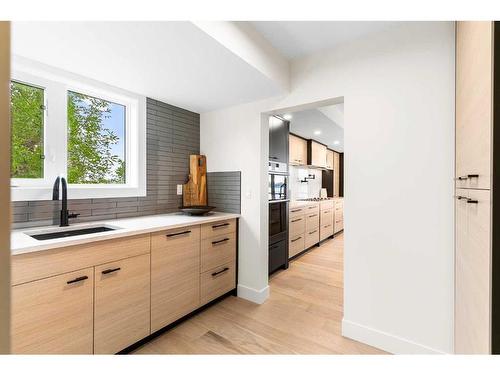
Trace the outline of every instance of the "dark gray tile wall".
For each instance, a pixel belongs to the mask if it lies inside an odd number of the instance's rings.
[[[241,172],[237,171],[233,172],[211,172],[207,173],[207,195],[208,204],[216,207],[216,211],[235,213],[241,213]]]
[[[91,199],[73,200],[68,201],[69,210],[80,213],[79,217],[70,221],[79,222],[130,217],[172,212],[176,211],[182,202],[182,198],[176,195],[176,184],[184,184],[189,173],[189,154],[199,154],[200,142],[200,125],[199,114],[192,112],[148,98],[147,103],[147,196],[143,197]],[[12,202],[13,222],[13,228],[19,228],[57,224],[60,209],[59,202],[49,201]],[[217,183],[229,188],[231,184],[222,183],[223,179],[218,177],[213,180],[213,195]],[[217,193],[213,199],[220,199]],[[232,204],[227,207],[235,209]],[[222,207],[222,202],[217,204]],[[207,188],[209,183],[207,179]]]

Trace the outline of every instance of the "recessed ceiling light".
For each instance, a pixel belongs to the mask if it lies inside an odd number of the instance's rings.
[[[335,146],[336,145],[340,144],[340,141],[336,140],[334,142]]]
[[[314,135],[320,135],[321,133],[321,131],[319,130],[315,130],[314,133]]]
[[[291,120],[293,116],[291,115],[293,114],[284,114],[283,117],[285,120]]]

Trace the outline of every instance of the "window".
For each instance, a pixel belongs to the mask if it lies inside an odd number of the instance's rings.
[[[44,177],[44,112],[45,108],[44,97],[44,90],[41,88],[14,81],[11,84],[11,177],[16,178],[26,178],[39,179]]]
[[[77,92],[69,91],[68,96],[67,114],[68,118],[68,172],[68,182],[74,184],[124,184],[126,180],[125,165],[125,106]]]
[[[146,192],[145,131],[145,98],[110,86],[68,73],[41,68],[35,63],[26,65],[13,63],[14,67],[11,85],[12,165],[12,200],[42,200],[51,199],[53,182],[57,176],[66,176],[68,183],[68,194],[71,199],[140,196],[144,196]]]

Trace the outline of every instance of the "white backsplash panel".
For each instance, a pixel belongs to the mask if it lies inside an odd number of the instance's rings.
[[[318,197],[320,196],[320,192],[322,185],[322,174],[321,170],[317,169],[313,169],[305,167],[294,166],[290,166],[290,173],[289,182],[291,198],[293,200]],[[306,177],[308,182],[299,182],[305,179]],[[314,179],[307,178],[314,175]]]

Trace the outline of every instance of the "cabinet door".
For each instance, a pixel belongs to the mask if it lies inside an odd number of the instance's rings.
[[[332,170],[334,169],[334,152],[331,150],[327,150],[326,161],[326,168]]]
[[[102,265],[95,267],[95,299],[94,322],[94,354],[111,354],[116,353],[150,334],[150,255],[146,254]]]
[[[275,117],[270,117],[269,122],[269,160],[287,163],[288,159],[288,144],[289,122],[279,119]]]
[[[181,228],[152,235],[151,240],[151,331],[154,332],[194,310],[200,306],[200,226]]]
[[[490,279],[491,255],[490,192],[484,190],[456,189],[456,223],[455,302],[455,352],[459,354],[490,354],[490,333],[491,329],[490,320],[491,303],[490,298],[491,290]]]
[[[16,354],[93,354],[93,267],[68,273],[40,280],[18,285],[12,287],[12,329],[11,338],[12,352]]]
[[[340,157],[339,153],[335,152],[334,153],[334,158],[333,167],[334,171],[333,176],[334,179],[333,184],[333,194],[334,198],[339,196],[340,186]]]
[[[325,146],[314,141],[310,141],[310,153],[309,164],[314,166],[321,167],[325,167],[326,165],[327,150]]]
[[[456,171],[456,187],[489,189],[491,177],[492,108],[492,81],[493,31],[492,22],[466,22],[457,22],[456,45]]]
[[[289,136],[289,163],[295,165],[307,165],[307,141],[291,134]]]

